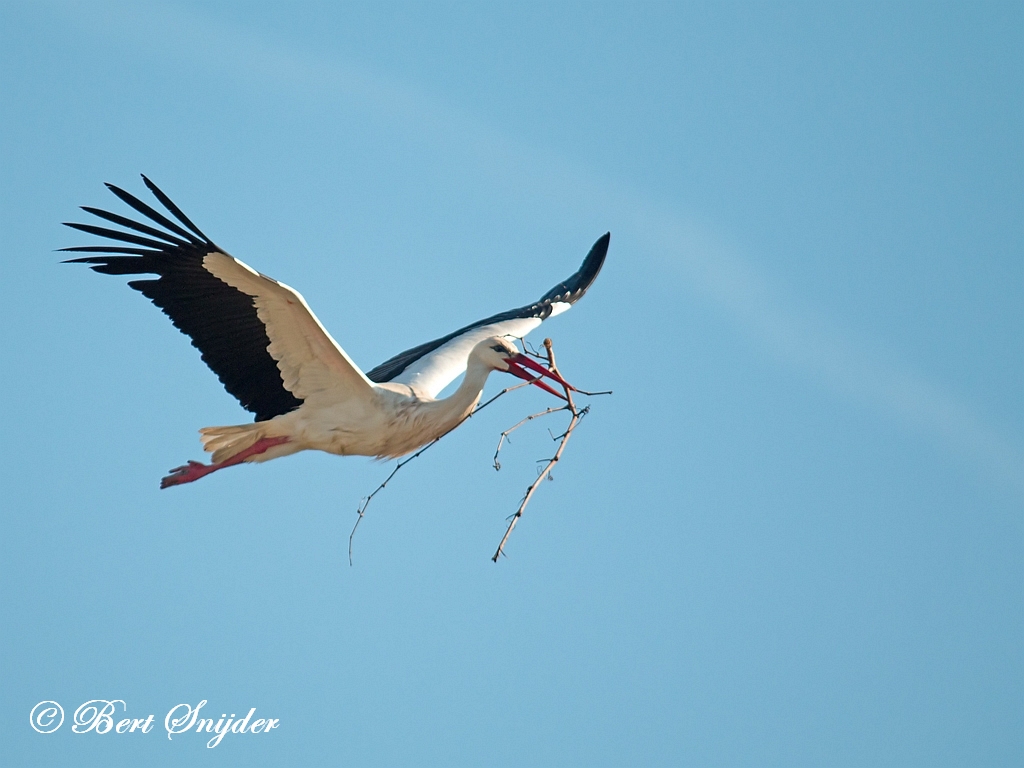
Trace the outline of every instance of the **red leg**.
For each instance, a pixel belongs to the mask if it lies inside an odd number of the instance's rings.
[[[248,448],[222,462],[207,465],[194,461],[190,461],[185,465],[172,469],[169,475],[161,479],[161,488],[192,482],[220,469],[238,464],[248,458],[265,452],[275,446],[288,442],[291,438],[285,437],[273,437],[271,438],[262,438]]]

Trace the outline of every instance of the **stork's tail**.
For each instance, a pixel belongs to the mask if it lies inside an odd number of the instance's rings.
[[[264,435],[263,424],[258,422],[253,424],[233,426],[218,426],[199,429],[204,450],[212,454],[212,462],[216,464],[226,461],[255,444]]]

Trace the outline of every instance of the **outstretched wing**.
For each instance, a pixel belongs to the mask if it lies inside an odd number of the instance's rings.
[[[145,223],[99,209],[82,206],[85,211],[130,231],[66,222],[66,226],[108,239],[105,244],[67,248],[61,250],[101,254],[69,260],[91,265],[94,271],[117,275],[157,275],[153,278],[128,282],[165,312],[177,328],[187,335],[231,395],[260,422],[293,410],[309,399],[323,405],[372,396],[372,384],[322,326],[301,296],[289,287],[255,271],[224,252],[202,233],[159,188],[143,175],[146,186],[176,221],[170,219],[135,197],[110,183],[106,185],[116,196],[152,223]]]
[[[466,369],[469,353],[477,343],[492,336],[524,337],[548,318],[566,310],[584,295],[596,278],[605,260],[610,240],[610,233],[605,233],[593,246],[577,272],[550,290],[535,303],[485,318],[439,338],[400,353],[368,372],[367,377],[374,382],[394,382],[406,384],[434,397],[446,386]]]

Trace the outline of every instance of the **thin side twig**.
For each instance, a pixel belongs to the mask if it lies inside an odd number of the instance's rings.
[[[551,407],[541,412],[530,415],[526,417],[510,428],[501,433],[493,458],[493,465],[496,471],[500,471],[501,467],[498,458],[500,452],[505,442],[510,442],[509,435],[527,423],[535,419],[560,411],[569,409],[567,405],[559,407]],[[552,436],[552,440],[557,439]]]

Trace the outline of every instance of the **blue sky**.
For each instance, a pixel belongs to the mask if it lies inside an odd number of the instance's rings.
[[[0,221],[5,237],[0,318],[6,333],[4,535],[0,540],[0,749],[6,763],[29,765],[566,765],[1017,765],[1024,759],[1024,400],[1021,381],[1024,346],[1024,15],[1019,4],[514,4],[13,3],[0,9]],[[140,194],[146,173],[209,235],[239,259],[299,289],[333,335],[363,369],[477,318],[533,300],[574,270],[599,234],[613,232],[607,265],[586,299],[536,333],[553,337],[563,372],[583,387],[606,389],[516,530],[502,563],[488,560],[550,440],[542,423],[519,431],[496,474],[489,464],[500,431],[548,403],[540,392],[507,396],[404,469],[371,507],[348,567],[345,548],[358,503],[390,470],[367,459],[304,454],[160,492],[164,471],[200,454],[198,427],[247,420],[182,336],[124,281],[60,263],[55,249],[85,241],[59,223],[82,218],[76,205],[117,208],[105,180]],[[124,699],[130,717],[157,716],[151,734],[36,734],[26,721],[36,702],[55,699],[69,713],[88,699]],[[171,706],[206,699],[215,714],[256,710],[282,724],[266,736],[233,736],[211,751],[194,733],[167,740],[161,721]]]

